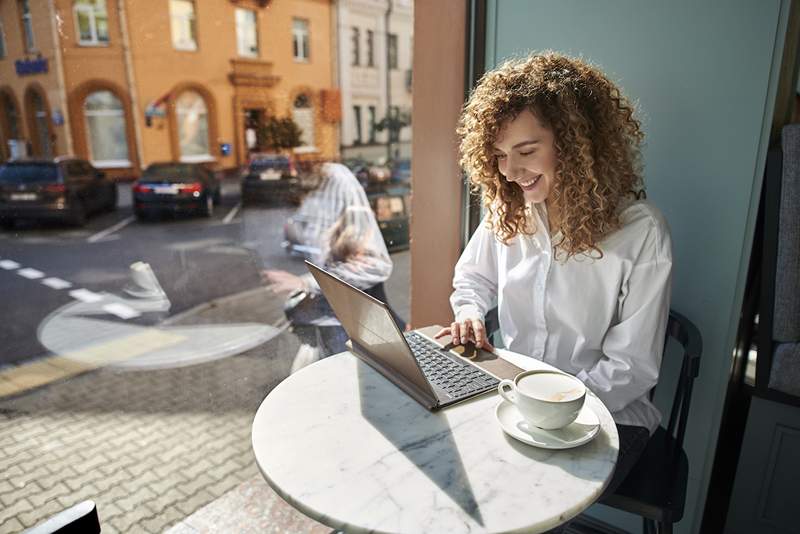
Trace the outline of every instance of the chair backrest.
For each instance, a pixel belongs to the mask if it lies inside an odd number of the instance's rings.
[[[22,534],[99,534],[101,529],[95,503],[90,500],[86,500],[75,505],[51,517],[45,521],[26,531]]]
[[[682,346],[682,364],[673,400],[667,427],[667,436],[675,439],[671,440],[676,449],[670,452],[675,453],[682,448],[687,421],[694,379],[698,376],[699,372],[702,349],[702,337],[696,326],[687,318],[674,310],[670,310],[664,345],[664,353],[666,357],[668,341],[671,337]],[[649,393],[652,399],[655,388]]]

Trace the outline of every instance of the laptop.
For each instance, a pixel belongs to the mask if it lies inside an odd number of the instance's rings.
[[[340,322],[350,338],[348,345],[353,353],[372,367],[429,410],[437,410],[488,392],[496,391],[499,383],[498,377],[476,365],[469,359],[470,355],[457,353],[464,350],[464,346],[444,347],[433,340],[430,330],[434,327],[403,333],[392,316],[387,305],[310,262],[306,261],[306,265],[316,280]]]

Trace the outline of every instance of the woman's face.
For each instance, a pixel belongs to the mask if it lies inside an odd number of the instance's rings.
[[[515,182],[522,188],[526,202],[540,203],[546,201],[555,180],[557,161],[553,132],[542,125],[532,112],[525,110],[516,117],[507,121],[501,128],[494,145],[494,154],[497,159],[499,172],[510,182]]]

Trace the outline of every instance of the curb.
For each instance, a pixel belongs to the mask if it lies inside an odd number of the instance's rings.
[[[245,299],[260,292],[268,292],[269,290],[265,287],[257,287],[251,289],[217,298],[195,306],[189,309],[167,318],[159,324],[169,326],[179,322],[183,320],[211,309],[230,304],[241,299]]]

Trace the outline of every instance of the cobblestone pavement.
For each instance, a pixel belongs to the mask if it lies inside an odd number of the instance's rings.
[[[285,332],[269,342],[241,355],[190,367],[153,371],[115,371],[103,368],[0,402],[0,505],[0,533],[18,532],[84,499],[95,499],[104,532],[160,532],[258,473],[251,450],[250,431],[253,415],[266,394],[286,376],[298,344],[293,334]],[[260,309],[260,321],[273,324],[279,317],[279,310]],[[207,319],[201,315],[186,320],[200,324]],[[219,309],[207,311],[219,316]]]

